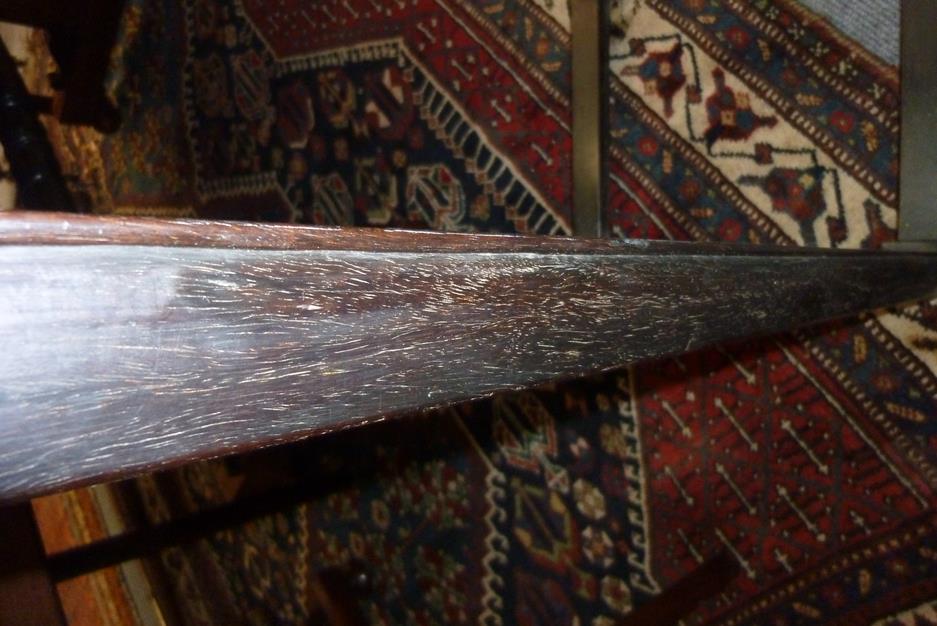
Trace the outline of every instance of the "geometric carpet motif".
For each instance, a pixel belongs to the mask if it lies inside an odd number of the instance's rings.
[[[569,215],[555,208],[569,206],[569,121],[542,108],[541,99],[551,96],[520,86],[509,62],[493,54],[488,40],[506,41],[503,31],[470,30],[461,25],[489,8],[464,3],[426,2],[353,5],[347,2],[287,3],[272,14],[265,3],[247,0],[230,7],[196,2],[189,12],[191,60],[188,70],[186,100],[198,192],[203,203],[223,198],[226,213],[232,210],[231,198],[259,197],[270,212],[277,204],[294,214],[274,217],[310,223],[429,227],[444,230],[480,230],[558,234],[566,232]],[[227,10],[237,15],[225,25],[230,32],[222,38],[215,37],[219,14]],[[553,68],[550,59],[556,50],[541,51],[542,63]],[[529,22],[530,38],[540,35],[536,23]]]
[[[724,346],[589,379],[519,393],[330,436],[262,456],[262,464],[242,459],[204,463],[140,480],[127,494],[153,520],[227,500],[261,474],[277,471],[336,482],[330,493],[291,512],[221,535],[191,551],[169,550],[161,560],[185,623],[301,623],[307,617],[309,572],[355,559],[370,565],[378,592],[364,605],[373,623],[608,624],[663,590],[717,550],[729,550],[743,575],[686,621],[690,624],[926,624],[933,621],[937,584],[937,499],[937,306],[923,303],[789,335]],[[314,223],[412,227],[456,231],[563,234],[572,222],[569,4],[562,0],[322,0],[163,0],[134,6],[119,53],[129,64],[115,82],[125,122],[120,132],[103,140],[61,130],[58,144],[66,166],[108,210]],[[895,238],[899,133],[897,73],[792,0],[621,0],[612,3],[608,221],[615,236],[875,249]]]
[[[375,587],[361,604],[373,624],[569,624],[588,614],[595,623],[607,625],[659,590],[651,575],[642,464],[627,375],[619,373],[569,384],[510,394],[393,423],[343,433],[249,458],[199,464],[137,481],[129,496],[140,501],[150,520],[157,521],[227,501],[260,473],[331,485],[327,493],[290,512],[222,534],[192,550],[175,549],[165,552],[160,563],[171,582],[183,621],[189,624],[231,623],[244,615],[249,623],[305,623],[309,573],[328,566],[364,562]]]
[[[891,585],[849,584],[845,579],[808,603],[784,604],[784,584],[822,570],[821,563],[864,542],[896,536],[903,524],[933,508],[935,418],[937,407],[933,372],[925,365],[934,353],[928,339],[927,304],[919,309],[840,325],[790,338],[751,342],[637,368],[636,407],[645,434],[654,570],[662,584],[691,569],[706,553],[724,546],[733,553],[745,573],[728,592],[694,617],[694,623],[760,623],[746,607],[776,602],[780,623],[826,623],[892,608],[883,598],[907,604],[934,592],[923,580],[934,578],[934,562],[912,552],[920,583],[888,575]],[[646,234],[679,238],[743,240],[791,244],[874,248],[894,238],[896,149],[895,79],[871,61],[793,3],[648,2],[632,8],[629,22],[612,46],[613,110],[615,169],[642,176],[637,185],[613,184],[611,193],[624,192],[621,234],[640,235],[630,217],[640,211]],[[905,321],[915,315],[923,322],[915,329]]]

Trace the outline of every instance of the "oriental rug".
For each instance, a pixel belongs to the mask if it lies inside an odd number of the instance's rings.
[[[204,541],[194,550],[168,550],[158,565],[172,583],[179,621],[188,624],[298,624],[309,620],[309,576],[319,568],[355,560],[367,564],[376,589],[361,605],[374,624],[611,624],[724,548],[739,562],[743,575],[686,621],[690,624],[937,624],[937,310],[931,302],[810,330],[708,350],[587,380],[517,393],[388,424],[343,433],[251,458],[204,463],[141,479],[119,490],[151,522],[221,502],[275,475],[337,483],[331,492],[292,511]],[[126,119],[119,134],[102,139],[84,131],[60,130],[59,151],[96,207],[105,211],[510,233],[566,234],[571,216],[569,18],[567,0],[322,0],[162,0],[133,5],[114,87]],[[897,72],[792,0],[626,0],[612,3],[609,219],[614,236],[874,248],[895,238],[899,133]]]

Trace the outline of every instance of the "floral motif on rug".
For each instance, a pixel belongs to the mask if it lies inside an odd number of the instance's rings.
[[[294,510],[216,537],[195,551],[170,550],[161,563],[172,579],[187,623],[212,624],[228,615],[247,615],[252,623],[304,623],[309,574],[326,567],[364,562],[375,588],[361,604],[373,623],[536,624],[572,623],[585,614],[607,624],[659,590],[651,575],[640,436],[632,407],[629,376],[619,373],[583,381],[510,394],[405,420],[344,433],[262,455],[246,465],[240,460],[191,465],[182,470],[138,481],[134,491],[153,521],[227,501],[260,471],[327,486],[320,495]]]
[[[509,4],[420,1],[407,3],[294,2],[270,12],[264,2],[235,3],[194,2],[188,8],[190,58],[187,64],[186,101],[198,192],[206,213],[221,210],[228,217],[242,206],[245,216],[320,224],[429,227],[441,230],[558,233],[566,232],[570,190],[568,94],[549,79],[552,74],[568,74],[568,60],[562,44],[567,36],[535,4],[521,11]]]
[[[912,547],[895,569],[917,568],[913,577],[864,570],[877,584],[847,580],[810,583],[811,602],[793,603],[783,590],[816,574],[824,560],[850,551],[863,541],[896,536],[906,519],[917,519],[933,507],[936,394],[927,304],[918,307],[782,338],[726,347],[637,368],[635,406],[645,438],[653,571],[663,585],[690,570],[709,552],[724,547],[736,557],[744,573],[726,593],[698,613],[691,623],[866,623],[874,614],[933,595],[934,564]],[[647,2],[633,4],[629,22],[613,41],[611,218],[621,235],[874,248],[896,236],[897,83],[894,75],[793,2]],[[770,621],[755,608],[776,613]]]

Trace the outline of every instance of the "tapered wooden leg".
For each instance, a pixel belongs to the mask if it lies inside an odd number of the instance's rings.
[[[27,502],[0,509],[0,626],[67,626],[57,592],[46,568],[45,554],[31,505]]]
[[[315,614],[313,623],[326,623],[330,626],[365,626],[367,622],[357,602],[364,594],[366,583],[366,575],[353,567],[343,568],[334,567],[324,569],[315,574],[310,584],[309,594],[311,607]]]
[[[655,598],[632,613],[620,622],[618,626],[674,626],[682,619],[686,617],[704,601],[713,597],[722,592],[739,573],[739,565],[728,552],[722,551],[703,563],[700,567],[689,574]]]

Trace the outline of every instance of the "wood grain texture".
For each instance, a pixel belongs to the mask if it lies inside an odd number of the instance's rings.
[[[42,245],[24,245],[22,216],[17,228],[0,227],[0,341],[0,500],[12,500],[79,484],[294,439],[421,409],[689,350],[725,339],[770,332],[932,294],[937,286],[937,263],[927,254],[838,254],[732,247],[450,235],[408,234],[231,224],[162,223],[174,238],[171,246],[148,245],[166,239],[153,222],[69,218],[68,228],[45,219],[28,236]],[[60,230],[70,245],[52,245]],[[99,245],[112,236],[120,245]]]
[[[867,257],[869,252],[853,250],[807,249],[787,246],[741,245],[714,242],[694,243],[648,240],[626,240],[487,234],[463,234],[395,229],[322,227],[250,222],[83,215],[26,211],[0,212],[0,245],[18,244],[83,245],[144,245],[170,247],[224,248],[268,250],[337,250],[375,252],[519,252],[574,254],[706,254],[754,256]]]

